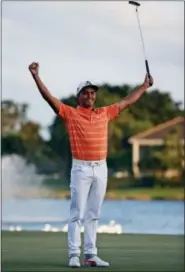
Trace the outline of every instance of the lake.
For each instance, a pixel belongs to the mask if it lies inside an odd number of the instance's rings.
[[[126,233],[149,234],[159,234],[182,235],[184,234],[184,202],[180,201],[145,201],[123,200],[105,200],[102,207],[101,216],[98,232],[113,233]],[[56,231],[67,231],[67,225],[69,217],[69,200],[61,199],[11,199],[2,201],[2,230],[18,231],[25,230],[29,231],[33,230]]]

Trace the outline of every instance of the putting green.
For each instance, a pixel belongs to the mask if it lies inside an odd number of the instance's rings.
[[[129,235],[125,234],[121,235],[98,234],[98,240],[99,256],[112,263],[108,269],[98,268],[86,268],[82,267],[77,271],[95,271],[93,270],[123,271],[184,271],[184,236],[145,235]],[[17,271],[21,272],[34,271],[53,271],[71,271],[75,269],[68,268],[67,249],[67,236],[65,233],[25,232],[8,232],[2,231],[2,271]]]

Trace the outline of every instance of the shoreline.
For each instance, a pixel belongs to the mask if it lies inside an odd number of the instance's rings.
[[[143,200],[150,201],[154,200],[179,201],[183,201],[184,199],[184,188],[152,188],[154,189],[146,188],[134,188],[130,189],[131,188],[127,189],[113,190],[109,190],[106,192],[105,199],[108,200],[138,200],[145,201]],[[61,191],[52,191],[52,195],[54,198],[69,199],[70,199],[70,191],[68,190],[63,190],[65,191],[59,190]]]
[[[107,191],[105,196],[105,200],[130,200],[151,201],[155,200],[174,201],[184,201],[184,188],[156,188],[150,189],[146,188],[140,189],[132,188],[134,189],[127,189],[113,190]],[[13,196],[13,198],[18,199],[19,198],[24,199],[33,198],[48,199],[46,198],[61,199],[70,199],[70,191],[68,190],[62,190],[61,188],[57,190],[55,189],[41,188],[40,190],[36,189],[28,190],[21,193],[23,194],[18,194]]]

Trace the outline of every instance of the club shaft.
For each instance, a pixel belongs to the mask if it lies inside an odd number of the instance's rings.
[[[144,42],[144,40],[141,27],[140,22],[139,16],[137,8],[136,7],[136,12],[138,24],[141,38],[143,51],[145,59],[146,60],[147,60],[145,47]]]

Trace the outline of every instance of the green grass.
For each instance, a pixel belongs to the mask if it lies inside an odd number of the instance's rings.
[[[183,199],[184,197],[184,188],[134,188],[132,189],[128,188],[130,189],[115,190],[109,192],[115,194],[116,197],[117,195],[117,198],[131,197],[136,198],[142,198],[140,199],[147,197],[151,199],[155,199],[159,198],[164,199]]]
[[[109,190],[107,191],[106,196],[107,199],[128,199],[147,200],[157,199],[168,200],[184,200],[184,188],[129,188],[129,189]],[[57,198],[69,198],[70,194],[69,190],[63,190],[59,189],[57,190],[52,190],[46,195],[52,197]]]
[[[107,269],[97,268],[88,268],[81,267],[78,271],[140,271],[184,271],[184,241],[183,236],[141,235],[116,235],[98,234],[98,241],[99,255],[111,263],[111,267]],[[63,233],[25,232],[16,233],[6,232],[2,231],[2,271],[17,271],[21,272],[34,271],[72,271],[73,269],[68,268],[67,249],[67,235]]]

